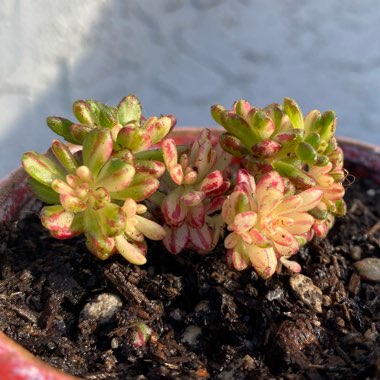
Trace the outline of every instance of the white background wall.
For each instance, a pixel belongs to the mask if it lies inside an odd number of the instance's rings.
[[[134,93],[142,100],[146,114],[175,113],[179,125],[209,125],[213,123],[209,113],[210,104],[219,103],[229,107],[236,98],[244,98],[259,106],[281,101],[286,95],[295,98],[305,112],[315,108],[323,110],[334,109],[339,117],[338,134],[380,144],[380,9],[378,0],[84,0],[0,0],[0,178],[18,166],[22,152],[29,150],[46,151],[53,136],[45,125],[45,116],[52,115],[71,117],[71,103],[77,99],[93,98],[113,105],[127,93]]]

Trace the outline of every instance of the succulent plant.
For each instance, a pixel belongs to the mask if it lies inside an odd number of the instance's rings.
[[[67,119],[61,117],[51,116],[47,118],[47,124],[54,132],[63,137],[67,141],[71,143],[82,145],[85,137],[89,132],[95,129],[107,129],[111,131],[114,144],[114,150],[128,150],[134,153],[145,150],[158,143],[169,133],[176,123],[176,119],[171,115],[156,117],[154,116],[147,119],[142,115],[142,107],[138,98],[133,95],[128,95],[121,100],[117,107],[108,106],[100,102],[93,100],[78,100],[73,103],[73,112],[79,123],[75,123]]]
[[[66,239],[84,232],[89,250],[101,259],[105,259],[118,250],[128,261],[138,264],[145,263],[146,244],[143,236],[159,240],[164,237],[165,232],[160,225],[139,215],[146,211],[145,206],[135,203],[150,196],[159,186],[158,178],[164,171],[163,163],[155,163],[157,170],[154,175],[144,167],[139,169],[132,160],[113,156],[113,141],[111,131],[98,128],[87,133],[83,142],[83,150],[75,156],[65,144],[57,140],[53,141],[49,157],[33,152],[25,153],[22,160],[23,166],[31,178],[30,184],[36,195],[43,201],[52,205],[44,207],[41,212],[41,222],[55,238]]]
[[[178,155],[176,144],[172,138],[164,140],[162,146],[163,156],[167,171],[166,194],[162,201],[161,206],[162,213],[165,223],[166,236],[163,241],[166,248],[172,253],[177,254],[186,247],[205,252],[212,250],[215,246],[223,229],[223,221],[217,213],[220,209],[225,198],[225,194],[231,184],[224,174],[231,157],[221,149],[212,145],[210,138],[210,130],[204,129],[195,140],[189,152]]]
[[[289,179],[297,192],[307,189],[318,187],[323,190],[324,196],[319,205],[311,212],[315,217],[314,231],[319,236],[325,236],[334,222],[334,217],[344,215],[345,209],[343,198],[345,190],[342,183],[345,177],[343,166],[343,152],[337,145],[335,136],[336,124],[336,117],[334,111],[327,111],[323,113],[317,110],[310,111],[304,118],[297,103],[289,98],[285,98],[283,105],[272,104],[262,109],[254,107],[245,100],[235,102],[232,110],[227,110],[219,105],[212,106],[211,111],[213,117],[227,131],[220,136],[221,147],[234,156],[241,158],[243,166],[256,178],[268,172],[275,170],[283,177]]]
[[[335,113],[329,110],[322,114],[315,109],[304,117],[295,100],[285,98],[283,105],[272,104],[262,109],[254,107],[244,100],[235,101],[232,111],[215,104],[211,110],[213,118],[226,130],[215,144],[210,130],[204,129],[189,146],[177,146],[176,141],[166,137],[177,121],[172,115],[144,118],[139,100],[133,95],[128,95],[114,108],[93,100],[74,101],[73,112],[79,123],[58,117],[48,117],[47,122],[49,127],[68,142],[79,146],[67,145],[55,139],[47,155],[30,152],[24,154],[22,163],[30,177],[29,183],[36,196],[46,203],[41,212],[41,222],[55,238],[64,239],[84,233],[88,249],[101,260],[118,252],[131,263],[142,264],[146,263],[147,244],[146,239],[161,240],[170,253],[176,254],[187,248],[202,254],[213,251],[227,228],[229,232],[224,241],[228,263],[239,271],[252,266],[261,277],[268,278],[282,265],[295,272],[301,271],[299,264],[288,259],[315,235],[324,237],[334,222],[334,218],[345,214],[343,153],[334,136],[336,125]],[[135,342],[149,340],[150,330],[142,323],[138,328]]]
[[[259,275],[264,278],[270,277],[276,269],[278,260],[291,269],[299,271],[299,267],[296,263],[290,262],[288,258],[298,252],[301,245],[305,244],[315,220],[308,212],[319,204],[323,196],[322,190],[314,187],[295,194],[293,189],[287,188],[284,179],[275,171],[269,172],[262,176],[256,185],[254,177],[244,169],[240,169],[237,175],[235,188],[223,205],[222,215],[230,234],[225,238],[224,245],[228,249],[227,256],[230,262],[236,269],[241,270],[246,268],[251,264]]]

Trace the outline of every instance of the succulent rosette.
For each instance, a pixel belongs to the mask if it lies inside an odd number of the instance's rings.
[[[83,150],[74,155],[66,145],[57,140],[53,141],[50,154],[47,156],[32,152],[25,153],[22,160],[23,166],[30,177],[30,184],[37,197],[50,205],[43,208],[41,212],[41,221],[54,237],[63,239],[84,233],[89,250],[103,260],[118,251],[129,261],[138,264],[145,263],[146,244],[143,236],[153,239],[162,239],[166,233],[160,225],[139,215],[147,210],[136,202],[148,198],[159,186],[158,177],[164,172],[163,163],[156,163],[156,170],[153,175],[150,169],[141,164],[138,171],[133,160],[113,156],[113,148],[114,144],[111,131],[98,128],[86,134],[83,143]]]
[[[337,145],[334,136],[336,125],[336,119],[334,111],[327,111],[322,114],[317,110],[313,110],[304,117],[298,105],[293,99],[285,98],[283,105],[275,103],[263,108],[253,107],[248,101],[240,100],[235,102],[232,110],[228,110],[220,105],[211,106],[211,113],[215,121],[227,131],[221,135],[220,144],[227,152],[242,159],[243,165],[254,175],[259,175],[272,170],[279,171],[281,175],[290,179],[297,187],[308,188],[316,185],[315,181],[306,174],[308,165],[319,166],[324,166],[330,161],[326,153]]]
[[[306,241],[315,220],[308,212],[319,204],[323,196],[323,191],[318,188],[308,189],[298,193],[294,193],[293,189],[287,188],[285,180],[276,172],[272,170],[261,177],[256,186],[254,177],[244,169],[240,169],[237,174],[236,184],[232,192],[224,203],[222,210],[222,216],[230,232],[223,243],[227,249],[227,256],[231,264],[238,270],[246,269],[250,264],[262,278],[269,278],[273,274],[277,266],[278,260],[287,267],[295,271],[300,271],[299,264],[287,260],[290,256],[294,255]]]
[[[211,131],[205,128],[195,140],[189,152],[178,155],[176,144],[172,138],[164,140],[162,146],[163,156],[169,178],[166,184],[166,195],[163,199],[161,207],[162,213],[165,223],[166,236],[163,241],[165,246],[171,253],[176,254],[186,247],[194,249],[200,252],[211,251],[218,241],[223,228],[223,221],[216,213],[220,210],[225,198],[225,194],[230,185],[229,179],[225,177],[224,173],[230,162],[230,156],[219,147],[213,147],[211,140]]]
[[[94,100],[79,100],[74,102],[73,107],[73,112],[78,121],[77,123],[65,118],[53,116],[47,117],[47,125],[56,133],[61,136],[70,143],[82,145],[85,137],[89,132],[95,129],[107,129],[111,131],[114,144],[114,150],[127,150],[133,153],[139,152],[147,149],[161,141],[172,129],[176,123],[176,118],[172,115],[164,115],[159,117],[153,116],[147,119],[142,114],[142,106],[139,100],[136,96],[130,94],[122,99],[117,107],[112,107]]]

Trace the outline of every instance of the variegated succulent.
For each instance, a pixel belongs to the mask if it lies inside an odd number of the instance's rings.
[[[163,141],[162,148],[164,161],[167,169],[167,175],[164,190],[166,196],[162,199],[161,206],[162,213],[165,223],[166,236],[163,241],[166,248],[172,253],[177,254],[186,247],[194,249],[200,252],[206,252],[212,250],[217,243],[223,228],[223,221],[218,213],[225,199],[225,194],[230,185],[230,180],[224,175],[230,161],[230,155],[223,151],[218,144],[215,148],[212,143],[210,130],[204,129],[195,140],[189,152],[178,155],[176,144],[173,139],[167,139]]]
[[[176,118],[172,115],[161,116],[159,117],[154,116],[147,119],[142,115],[142,107],[138,98],[133,95],[128,95],[121,100],[117,107],[112,107],[94,100],[79,100],[74,102],[73,107],[73,112],[79,123],[75,123],[67,119],[61,117],[51,116],[47,118],[47,125],[56,133],[61,136],[70,143],[82,145],[84,141],[84,137],[91,131],[95,129],[107,129],[111,131],[114,144],[114,150],[127,150],[134,153],[146,150],[163,139],[172,129],[176,123]]]
[[[268,172],[275,170],[282,176],[289,179],[297,192],[319,186],[325,188],[323,200],[314,211],[314,215],[317,219],[315,226],[316,233],[321,236],[327,233],[335,216],[344,214],[345,208],[343,199],[344,189],[342,182],[345,177],[342,166],[343,160],[343,154],[338,145],[335,137],[336,123],[336,117],[334,111],[327,111],[323,113],[317,110],[310,111],[304,118],[297,103],[289,98],[285,98],[283,105],[277,104],[272,104],[262,109],[253,106],[243,99],[235,102],[232,110],[227,110],[218,104],[211,107],[212,117],[227,131],[220,136],[221,147],[234,156],[241,158],[243,166],[256,178]]]
[[[215,142],[209,129],[204,129],[189,146],[177,146],[176,141],[166,137],[177,121],[172,115],[144,118],[139,100],[133,95],[128,95],[114,108],[93,100],[79,100],[74,103],[73,111],[79,123],[58,117],[48,117],[47,122],[49,127],[70,144],[54,140],[47,155],[30,152],[24,154],[22,164],[29,175],[30,186],[37,196],[47,204],[41,211],[41,221],[54,237],[65,239],[84,233],[89,250],[102,260],[117,252],[133,264],[145,264],[147,248],[146,239],[161,240],[169,252],[176,254],[187,248],[202,253],[213,251],[226,227],[229,232],[224,241],[228,262],[239,271],[252,266],[262,278],[269,278],[281,264],[296,272],[301,270],[299,264],[288,259],[315,235],[325,237],[336,217],[345,214],[343,154],[334,136],[336,125],[335,115],[331,110],[322,114],[314,109],[304,118],[295,100],[285,98],[283,105],[272,104],[263,109],[253,107],[245,100],[236,101],[231,111],[219,105],[212,106],[212,116],[227,131]],[[239,158],[232,167],[233,156]]]
[[[160,225],[140,215],[146,212],[146,206],[135,203],[149,197],[159,186],[158,177],[164,172],[164,165],[160,162],[151,161],[148,165],[136,164],[131,155],[114,156],[112,132],[105,129],[96,128],[86,134],[83,141],[83,150],[74,155],[67,146],[58,140],[53,141],[50,153],[46,156],[33,152],[25,153],[22,160],[23,166],[30,177],[30,184],[38,198],[51,205],[43,207],[41,214],[42,223],[56,238],[66,239],[84,232],[88,249],[99,258],[105,259],[115,252],[122,254],[128,261],[138,264],[145,263],[146,246],[145,237],[152,239],[159,240],[165,236],[165,231]]]
[[[288,258],[298,252],[300,246],[306,243],[315,220],[308,212],[319,204],[323,196],[323,191],[318,188],[311,188],[295,194],[293,187],[288,188],[284,179],[274,170],[263,175],[256,185],[254,177],[244,169],[240,169],[237,174],[236,184],[232,192],[223,205],[222,216],[227,225],[227,229],[231,231],[224,241],[229,262],[238,270],[246,269],[251,264],[262,278],[269,278],[273,274],[277,266],[278,260],[283,264],[294,271],[301,271],[297,263],[288,260]]]

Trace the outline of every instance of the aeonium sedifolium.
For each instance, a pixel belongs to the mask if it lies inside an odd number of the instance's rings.
[[[130,94],[122,99],[117,107],[112,107],[94,100],[78,100],[73,103],[73,112],[78,121],[73,123],[70,119],[54,116],[47,117],[47,125],[56,133],[64,138],[67,142],[82,145],[84,141],[84,137],[91,131],[95,129],[106,129],[110,130],[114,142],[113,149],[117,151],[120,150],[127,150],[134,153],[148,149],[153,145],[159,142],[171,131],[177,121],[173,115],[162,115],[159,117],[153,116],[146,119],[142,114],[142,106],[138,98],[134,95]]]
[[[226,198],[226,193],[230,185],[230,181],[228,177],[228,168],[232,157],[218,146],[212,143],[210,130],[204,129],[196,138],[188,152],[178,153],[176,143],[173,139],[164,139],[162,146],[163,157],[167,171],[163,178],[162,193],[156,193],[154,197],[159,200],[165,224],[166,236],[163,241],[166,248],[172,253],[177,254],[185,248],[191,248],[201,253],[211,251],[216,245],[221,235],[224,225],[220,215],[221,206]],[[160,194],[161,198],[156,197]]]
[[[263,109],[255,108],[244,100],[236,101],[232,110],[226,110],[218,105],[212,107],[213,118],[227,130],[215,141],[212,131],[205,129],[187,146],[178,146],[173,138],[165,138],[175,125],[175,118],[170,115],[145,119],[141,113],[141,105],[135,96],[129,95],[113,108],[92,100],[74,102],[73,109],[79,123],[56,117],[48,118],[48,126],[69,142],[80,146],[75,154],[68,145],[56,140],[46,156],[31,151],[24,154],[23,165],[30,177],[30,185],[38,197],[48,204],[41,211],[42,224],[57,238],[67,238],[83,233],[90,251],[103,260],[117,251],[134,264],[145,264],[147,249],[146,239],[161,240],[169,252],[176,254],[188,248],[202,254],[212,251],[228,230],[223,244],[227,251],[227,262],[239,271],[252,266],[261,277],[268,278],[282,265],[293,271],[301,271],[300,264],[288,259],[315,235],[323,238],[332,226],[334,217],[345,214],[343,154],[334,136],[336,124],[335,114],[331,111],[323,113],[312,111],[304,118],[297,104],[286,98],[283,105],[273,104]]]
[[[81,124],[75,124],[65,119],[55,117],[47,119],[49,126],[68,141],[82,145],[82,149],[74,155],[67,145],[57,140],[53,141],[49,154],[45,156],[34,152],[28,152],[23,155],[22,163],[26,171],[30,176],[30,184],[37,197],[50,205],[43,208],[41,214],[42,224],[56,237],[62,239],[85,233],[88,249],[101,259],[105,259],[115,252],[119,252],[129,261],[136,264],[145,264],[147,245],[145,238],[160,240],[165,236],[165,231],[159,224],[145,217],[147,209],[141,202],[155,192],[159,186],[158,178],[162,175],[165,169],[164,164],[160,161],[139,159],[136,154],[147,149],[161,140],[171,130],[175,123],[175,118],[171,116],[153,117],[146,121],[141,115],[141,106],[136,97],[130,95],[122,100],[117,108],[109,107],[95,101],[79,101],[74,103],[74,112]]]
[[[337,145],[337,141],[335,137],[336,123],[336,117],[334,111],[327,111],[323,113],[317,110],[310,111],[304,118],[297,103],[289,98],[285,98],[283,104],[272,104],[262,109],[253,106],[243,99],[235,102],[232,110],[227,110],[219,104],[211,107],[212,117],[227,131],[220,136],[221,147],[234,156],[241,158],[242,165],[256,180],[266,173],[275,170],[283,177],[289,180],[289,186],[294,187],[294,193],[313,188],[319,188],[324,192],[321,201],[310,212],[315,218],[312,231],[321,237],[325,236],[332,225],[335,216],[345,215],[345,204],[343,200],[344,188],[342,183],[345,177],[343,166],[343,152]]]

